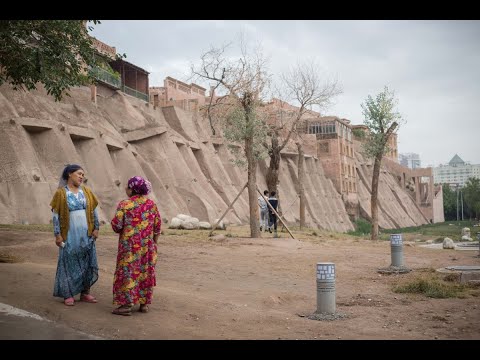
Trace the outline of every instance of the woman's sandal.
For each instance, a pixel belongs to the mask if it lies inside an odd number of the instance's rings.
[[[127,306],[121,306],[117,308],[115,308],[112,312],[112,314],[127,316],[131,316],[132,314],[131,307]]]
[[[74,303],[74,299],[75,298],[72,297],[64,299],[64,304],[67,306],[72,306],[76,305]]]
[[[139,312],[146,313],[148,313],[149,309],[148,305],[146,304],[141,304],[139,310]]]
[[[85,302],[92,303],[97,303],[98,301],[93,295],[89,294],[83,294],[80,296],[80,300]]]

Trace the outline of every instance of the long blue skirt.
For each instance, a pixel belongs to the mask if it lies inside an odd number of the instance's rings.
[[[69,229],[64,248],[59,248],[59,254],[53,296],[58,297],[67,298],[72,297],[90,288],[98,279],[98,267],[95,243],[94,239],[88,236],[88,228],[85,210],[77,210],[75,211],[70,211],[69,225]]]

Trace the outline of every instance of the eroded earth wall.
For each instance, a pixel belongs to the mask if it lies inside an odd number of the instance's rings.
[[[169,219],[180,213],[190,214],[202,221],[213,221],[221,216],[246,183],[246,172],[232,164],[229,151],[221,138],[210,136],[208,123],[194,114],[175,107],[155,108],[151,105],[121,92],[98,87],[97,103],[91,101],[90,89],[86,87],[71,89],[70,96],[57,103],[42,89],[30,92],[16,91],[5,85],[0,87],[0,223],[49,223],[51,219],[49,203],[58,183],[61,172],[66,163],[80,163],[86,171],[87,183],[100,198],[100,219],[109,223],[118,202],[126,197],[124,189],[128,178],[135,175],[146,176],[151,182],[154,190],[150,196],[157,202],[163,218]],[[326,177],[318,160],[307,156],[305,160],[306,180],[306,215],[308,225],[338,231],[347,231],[353,229],[340,196]],[[285,218],[289,223],[298,222],[297,170],[298,154],[282,154],[279,191]],[[226,221],[232,223],[248,223],[248,199],[246,189],[226,217]],[[257,171],[259,189],[265,189],[266,162],[262,160]]]

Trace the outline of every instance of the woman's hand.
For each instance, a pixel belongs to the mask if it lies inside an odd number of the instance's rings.
[[[55,242],[58,247],[61,247],[61,245],[64,239],[63,238],[60,234],[58,235],[56,235],[55,240]]]
[[[95,241],[98,237],[99,231],[100,230],[97,229],[93,230],[92,235],[92,236],[94,239]]]

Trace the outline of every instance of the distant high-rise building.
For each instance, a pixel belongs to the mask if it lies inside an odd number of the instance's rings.
[[[421,163],[419,155],[415,153],[406,153],[402,154],[399,154],[399,163],[402,165],[411,169],[419,168],[421,167]]]
[[[448,164],[443,164],[439,166],[434,168],[434,182],[438,184],[442,183],[442,184],[446,183],[453,187],[458,186],[456,185],[463,187],[468,179],[468,178],[472,177],[480,179],[480,165],[473,165],[469,163],[464,162],[456,153],[455,155]]]

